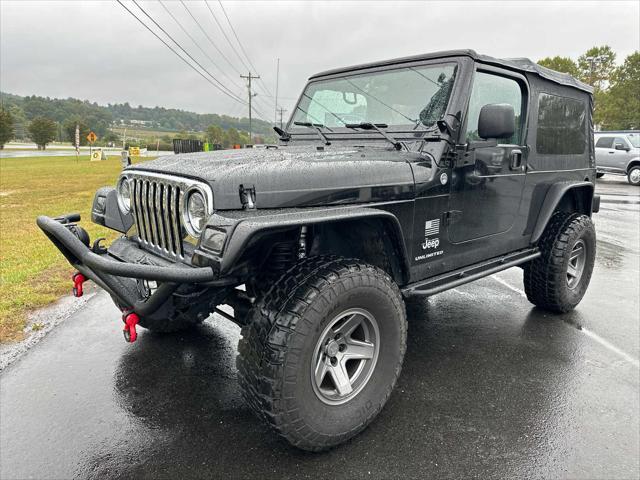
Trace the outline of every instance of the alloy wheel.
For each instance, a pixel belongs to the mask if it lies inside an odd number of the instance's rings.
[[[371,313],[363,309],[355,308],[344,311],[332,319],[319,337],[312,360],[311,380],[316,394],[320,400],[327,404],[336,405],[344,403],[356,396],[367,384],[375,368],[378,359],[380,335],[377,321]]]

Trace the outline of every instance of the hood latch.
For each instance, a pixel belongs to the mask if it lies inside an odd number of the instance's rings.
[[[254,185],[248,186],[245,187],[242,183],[239,187],[239,191],[240,199],[243,209],[256,209],[256,193]]]

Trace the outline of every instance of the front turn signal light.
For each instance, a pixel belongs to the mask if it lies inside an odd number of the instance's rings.
[[[226,232],[215,228],[210,227],[206,228],[201,238],[201,246],[207,250],[220,254],[223,250],[226,239]]]

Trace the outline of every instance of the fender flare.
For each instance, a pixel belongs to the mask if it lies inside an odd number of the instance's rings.
[[[587,208],[587,214],[591,216],[593,205],[593,194],[595,186],[592,182],[584,181],[579,182],[562,182],[553,184],[548,190],[542,205],[534,228],[532,232],[531,243],[535,243],[539,240],[556,208],[566,193],[572,190],[580,188],[588,188],[591,192],[589,202],[585,205]]]
[[[357,206],[359,207],[348,207],[313,209],[305,209],[288,212],[280,210],[272,213],[262,212],[258,215],[237,220],[230,230],[220,263],[220,274],[223,275],[229,272],[243,253],[249,243],[256,235],[303,226],[344,221],[366,219],[381,219],[387,229],[389,228],[398,249],[398,253],[402,256],[401,261],[403,281],[407,282],[409,273],[409,258],[400,224],[396,216],[390,212],[378,208]],[[219,218],[224,221],[215,223],[229,223],[229,218]]]

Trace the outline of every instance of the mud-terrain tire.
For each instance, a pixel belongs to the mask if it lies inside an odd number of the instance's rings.
[[[557,313],[564,313],[574,309],[583,297],[589,284],[595,261],[596,245],[596,235],[594,225],[588,216],[575,213],[557,212],[551,218],[539,242],[541,256],[524,265],[524,284],[526,295],[530,302],[539,307]]]
[[[630,168],[627,175],[628,181],[631,185],[640,186],[640,166],[632,166],[634,167]]]
[[[363,430],[379,413],[388,399],[399,376],[406,347],[407,322],[403,299],[397,286],[383,270],[357,261],[333,257],[312,257],[301,261],[284,274],[255,305],[249,314],[248,323],[242,330],[237,361],[240,385],[246,402],[258,415],[294,446],[308,451],[320,451],[343,443]],[[354,355],[353,345],[365,346],[366,354],[356,360],[343,360]],[[333,378],[342,378],[343,392]],[[336,373],[336,369],[346,373],[346,377]],[[337,358],[336,367],[329,366]]]

